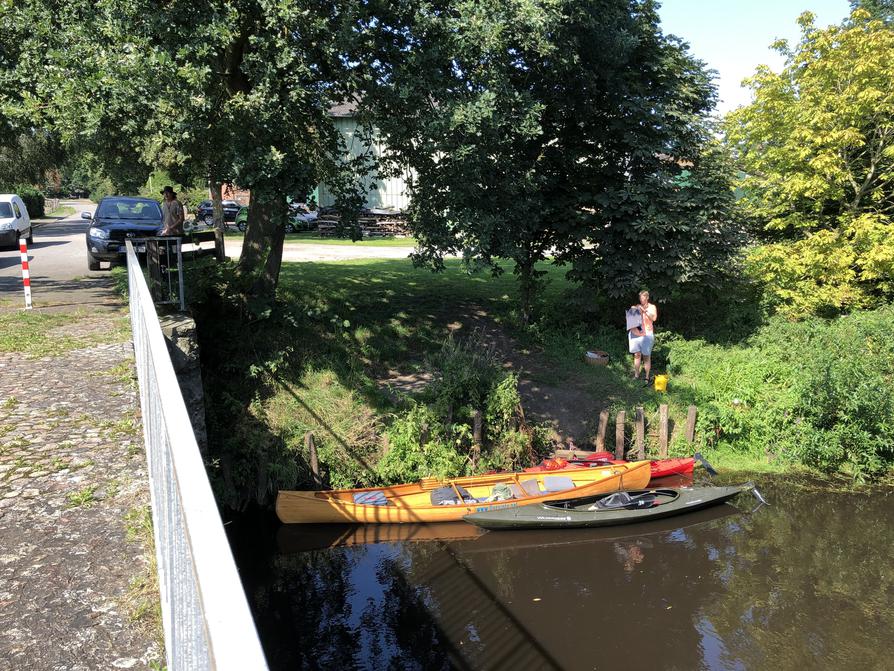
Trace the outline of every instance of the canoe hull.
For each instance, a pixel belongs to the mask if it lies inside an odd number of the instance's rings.
[[[687,475],[692,474],[695,462],[694,458],[685,458],[654,460],[651,463],[651,476],[653,480],[658,478],[676,475]]]
[[[510,510],[499,510],[485,511],[469,515],[464,518],[469,523],[490,530],[551,529],[589,528],[622,525],[665,518],[721,504],[741,493],[753,489],[753,485],[749,484],[730,487],[698,487],[694,488],[641,490],[630,494],[649,492],[658,494],[661,504],[650,508],[630,510],[587,510],[597,497],[586,497],[575,499],[555,500],[551,502],[520,506]]]
[[[353,501],[354,493],[368,490],[304,491],[279,491],[275,509],[282,523],[330,523],[399,524],[461,521],[464,516],[500,508],[517,507],[520,503],[527,504],[645,487],[650,477],[649,461],[605,467],[604,476],[597,480],[588,479],[571,489],[522,498],[499,501],[434,506],[430,502],[431,490],[423,489],[421,484],[396,486],[382,489],[390,505],[374,505],[358,504]],[[492,484],[464,485],[477,498],[489,495]],[[536,478],[531,474],[505,474],[499,482],[510,483]],[[571,473],[561,475],[571,477]]]
[[[651,460],[651,476],[652,480],[675,475],[690,475],[694,470],[695,458],[679,458]],[[569,461],[565,467],[557,469],[547,469],[542,465],[526,468],[525,472],[532,473],[549,472],[557,474],[569,471],[595,467],[597,465],[629,463],[624,460],[617,460],[603,457],[608,453],[601,452],[598,459],[589,458]]]

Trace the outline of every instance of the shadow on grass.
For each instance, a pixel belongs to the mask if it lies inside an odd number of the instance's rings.
[[[427,355],[438,350],[449,333],[467,334],[484,325],[508,335],[503,344],[521,349],[528,377],[547,386],[566,414],[588,414],[594,426],[600,409],[626,410],[631,423],[635,406],[642,405],[647,415],[657,412],[660,403],[669,403],[671,420],[679,423],[697,394],[683,382],[672,379],[668,394],[660,394],[630,379],[630,357],[622,324],[606,317],[617,302],[604,301],[598,316],[580,311],[569,297],[569,285],[560,268],[547,267],[549,281],[542,297],[544,318],[529,332],[514,328],[519,293],[513,275],[468,274],[458,261],[448,261],[445,272],[435,274],[404,259],[283,264],[277,307],[269,318],[246,324],[227,301],[215,297],[198,311],[206,385],[210,402],[228,408],[218,416],[218,436],[232,453],[259,451],[254,457],[235,457],[244,469],[260,469],[256,478],[244,475],[242,490],[250,480],[260,500],[279,489],[310,485],[307,456],[300,452],[298,431],[311,425],[327,435],[339,454],[354,460],[357,475],[374,482],[369,450],[357,450],[345,432],[354,430],[328,407],[328,384],[324,379],[316,389],[301,388],[302,377],[313,371],[330,371],[344,389],[352,391],[380,418],[400,408],[382,389],[379,383],[391,375],[419,372]],[[284,437],[281,428],[273,431],[265,404],[283,392],[289,397],[292,409],[306,418],[288,423],[296,433]],[[592,347],[610,352],[612,363],[606,368],[591,367],[583,362],[583,353]],[[666,371],[667,363],[660,332],[652,374]],[[565,387],[580,392],[578,400],[556,393]],[[673,323],[673,312],[662,309],[662,319]],[[244,415],[257,418],[251,427]],[[290,408],[286,404],[277,410],[281,415]],[[697,326],[697,312],[688,321]],[[708,333],[720,333],[709,324]]]

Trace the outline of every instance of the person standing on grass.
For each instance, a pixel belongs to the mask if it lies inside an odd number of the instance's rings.
[[[654,324],[657,320],[658,315],[656,306],[649,302],[649,291],[640,291],[639,296],[639,304],[632,306],[630,310],[636,310],[640,313],[642,320],[641,326],[628,330],[629,351],[634,355],[634,379],[639,379],[641,366],[645,373],[645,384],[651,384],[651,354],[654,341]]]
[[[184,231],[183,225],[185,220],[183,206],[177,199],[177,195],[171,186],[165,186],[161,193],[165,200],[161,203],[163,228],[160,235],[165,236],[184,236]]]

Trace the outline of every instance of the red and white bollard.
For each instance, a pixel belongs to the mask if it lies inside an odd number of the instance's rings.
[[[26,238],[19,238],[22,269],[22,274],[25,296],[25,305],[26,309],[32,309],[32,301],[31,292],[30,275]]]

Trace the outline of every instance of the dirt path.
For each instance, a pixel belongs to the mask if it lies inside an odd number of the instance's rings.
[[[523,408],[529,420],[549,426],[553,430],[555,440],[562,442],[570,440],[583,449],[592,449],[588,444],[595,434],[595,424],[603,401],[592,394],[585,380],[573,374],[565,374],[558,379],[555,368],[542,353],[525,348],[484,310],[477,306],[471,305],[462,310],[463,316],[445,324],[445,333],[449,331],[461,336],[467,336],[476,330],[481,334],[484,342],[493,347],[505,369],[515,372],[518,376]],[[425,372],[406,374],[391,370],[388,375],[379,380],[380,384],[395,391],[411,394],[420,391],[431,379],[431,375]]]

